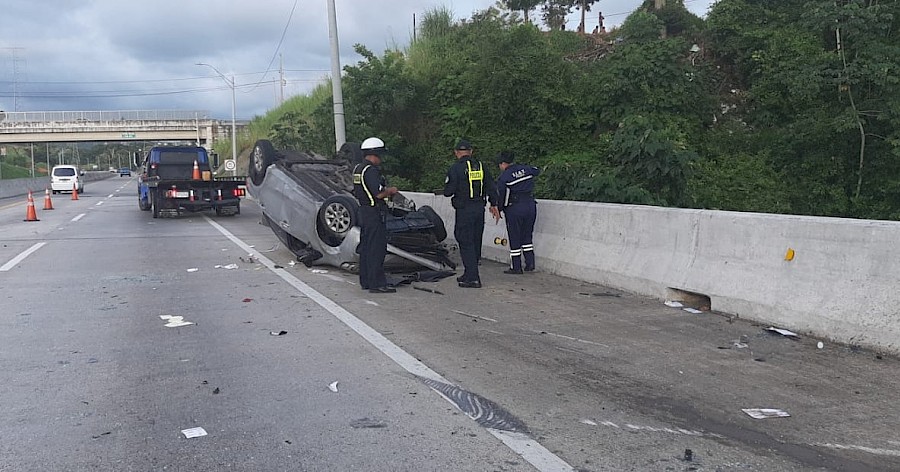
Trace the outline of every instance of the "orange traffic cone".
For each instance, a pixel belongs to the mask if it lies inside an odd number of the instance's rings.
[[[30,192],[29,190],[27,200],[27,209],[26,218],[24,221],[28,222],[33,221],[41,221],[37,217],[33,198],[31,190]]]
[[[192,180],[201,180],[201,175],[198,164],[197,160],[194,160],[192,176]]]
[[[44,205],[43,210],[51,210],[55,209],[53,207],[49,189],[45,189],[45,194]]]
[[[75,183],[73,183],[73,187],[71,200],[79,200],[77,188],[77,182]]]

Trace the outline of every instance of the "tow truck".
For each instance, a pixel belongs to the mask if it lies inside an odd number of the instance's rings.
[[[138,180],[139,208],[143,211],[151,211],[154,219],[163,214],[172,214],[179,215],[185,212],[195,212],[213,209],[217,216],[231,216],[240,214],[240,201],[246,194],[246,176],[213,176],[209,154],[205,148],[200,146],[155,146],[146,153],[141,174]]]

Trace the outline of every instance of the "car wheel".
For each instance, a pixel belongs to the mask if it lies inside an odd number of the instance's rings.
[[[330,246],[334,247],[339,246],[350,229],[357,224],[357,209],[358,203],[351,197],[344,195],[334,195],[325,200],[318,211],[317,220],[317,228],[319,235],[323,241]]]
[[[249,174],[251,180],[254,185],[261,185],[265,177],[267,168],[277,159],[277,154],[270,140],[257,140],[250,155]]]
[[[433,227],[432,231],[437,241],[441,242],[445,240],[447,236],[447,232],[443,220],[431,206],[423,206],[417,210],[420,212],[432,223]]]

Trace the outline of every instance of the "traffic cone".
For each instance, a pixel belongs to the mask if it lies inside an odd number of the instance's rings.
[[[33,198],[31,190],[30,192],[29,190],[27,200],[27,209],[26,218],[24,221],[28,222],[33,221],[41,221],[37,217]]]
[[[77,188],[77,182],[75,183],[73,183],[73,187],[71,200],[79,200]]]
[[[201,180],[201,175],[198,164],[197,160],[194,160],[193,166],[192,179],[193,180]]]
[[[49,189],[45,189],[45,194],[44,205],[43,210],[51,210],[55,209],[53,207]]]

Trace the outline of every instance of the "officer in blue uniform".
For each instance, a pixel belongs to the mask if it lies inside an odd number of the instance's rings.
[[[361,148],[364,160],[355,166],[353,173],[353,194],[359,202],[360,243],[358,249],[360,255],[359,276],[361,288],[373,293],[393,293],[397,290],[387,286],[384,270],[384,259],[386,255],[387,237],[385,219],[388,209],[385,199],[397,193],[397,187],[387,187],[386,182],[380,171],[381,158],[388,152],[384,143],[380,138],[372,137],[362,141]]]
[[[497,207],[505,215],[510,251],[510,267],[503,273],[512,274],[521,274],[525,271],[533,271],[535,267],[535,260],[533,240],[533,231],[536,218],[536,202],[533,195],[534,179],[541,172],[537,167],[515,163],[514,154],[510,151],[503,151],[497,156],[496,160],[501,172],[497,185]],[[499,214],[495,214],[495,220],[499,220]],[[524,258],[524,268],[522,263]]]
[[[457,161],[449,168],[445,181],[444,196],[451,197],[451,203],[455,211],[455,224],[454,235],[459,245],[460,254],[465,272],[457,280],[460,287],[469,288],[478,288],[482,286],[478,268],[485,222],[484,210],[486,199],[491,201],[492,214],[496,212],[494,200],[496,196],[494,190],[494,183],[489,170],[484,167],[483,163],[472,157],[473,147],[467,140],[461,140],[453,147]]]

